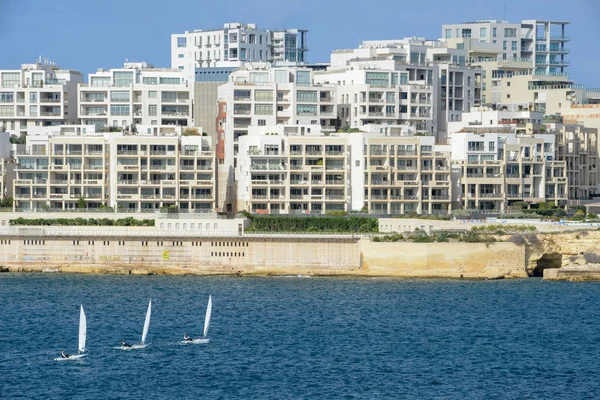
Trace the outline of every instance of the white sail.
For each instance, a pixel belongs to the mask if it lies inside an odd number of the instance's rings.
[[[150,300],[146,315],[143,331],[141,343],[144,344],[145,344],[146,339],[148,332],[151,314],[151,300]]]
[[[79,333],[79,341],[78,352],[81,353],[85,352],[87,329],[86,317],[84,311],[83,307],[81,304],[80,312]]]
[[[209,294],[209,298],[206,313],[205,317],[204,330],[204,337],[206,337],[210,323],[211,314],[212,310],[212,299],[210,295]]]

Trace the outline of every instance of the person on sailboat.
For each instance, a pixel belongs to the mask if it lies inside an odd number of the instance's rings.
[[[64,350],[62,350],[61,353],[61,357],[64,358],[69,358],[69,355],[64,352]]]
[[[186,335],[188,334],[184,334],[184,341],[192,341],[194,340],[190,337]]]
[[[131,345],[126,343],[127,342],[121,341],[121,346],[124,347],[131,347]]]

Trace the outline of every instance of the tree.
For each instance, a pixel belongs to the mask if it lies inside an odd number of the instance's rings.
[[[0,201],[0,208],[11,208],[13,205],[13,198],[11,197],[5,199]]]
[[[77,208],[80,209],[85,209],[86,207],[85,199],[82,197],[80,197],[77,203]]]

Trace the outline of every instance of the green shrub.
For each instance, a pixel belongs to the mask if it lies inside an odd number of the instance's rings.
[[[106,219],[86,219],[82,218],[68,219],[64,218],[50,219],[27,219],[21,217],[9,221],[10,226],[155,226],[155,220],[147,219],[141,220],[137,220],[131,217],[115,220],[104,218]]]
[[[332,215],[321,217],[306,217],[284,216],[251,216],[250,231],[263,232],[333,232],[356,233],[367,233],[378,232],[378,219],[369,217]]]

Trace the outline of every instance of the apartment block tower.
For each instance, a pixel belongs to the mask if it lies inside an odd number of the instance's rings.
[[[63,70],[50,61],[41,59],[32,64],[22,64],[20,69],[12,70],[0,70],[0,127],[14,134],[26,133],[28,129],[35,127],[58,125],[77,122],[77,84],[83,82],[83,76],[81,72],[73,70]]]
[[[151,65],[144,62],[138,63],[125,63],[123,68],[106,70],[101,68],[95,73],[89,75],[88,84],[79,84],[77,89],[79,102],[78,115],[83,125],[95,125],[98,129],[107,128],[123,128],[135,125],[168,125],[193,126],[192,110],[193,82],[191,86],[182,72],[176,69],[155,68]]]
[[[279,62],[302,63],[306,60],[307,45],[306,38],[308,31],[300,29],[272,30],[259,29],[255,23],[225,23],[223,29],[186,31],[182,34],[171,34],[171,67],[184,71],[193,80],[195,68],[223,68],[238,67],[248,62]]]
[[[521,60],[526,59],[537,74],[547,73],[565,73],[569,63],[564,57],[570,52],[566,45],[571,39],[564,34],[569,21],[535,20],[524,20],[520,23],[510,23],[506,21],[488,20],[445,25],[442,26],[442,38],[456,47],[469,49],[473,59],[480,59],[482,53],[486,53],[490,56],[499,60]]]

